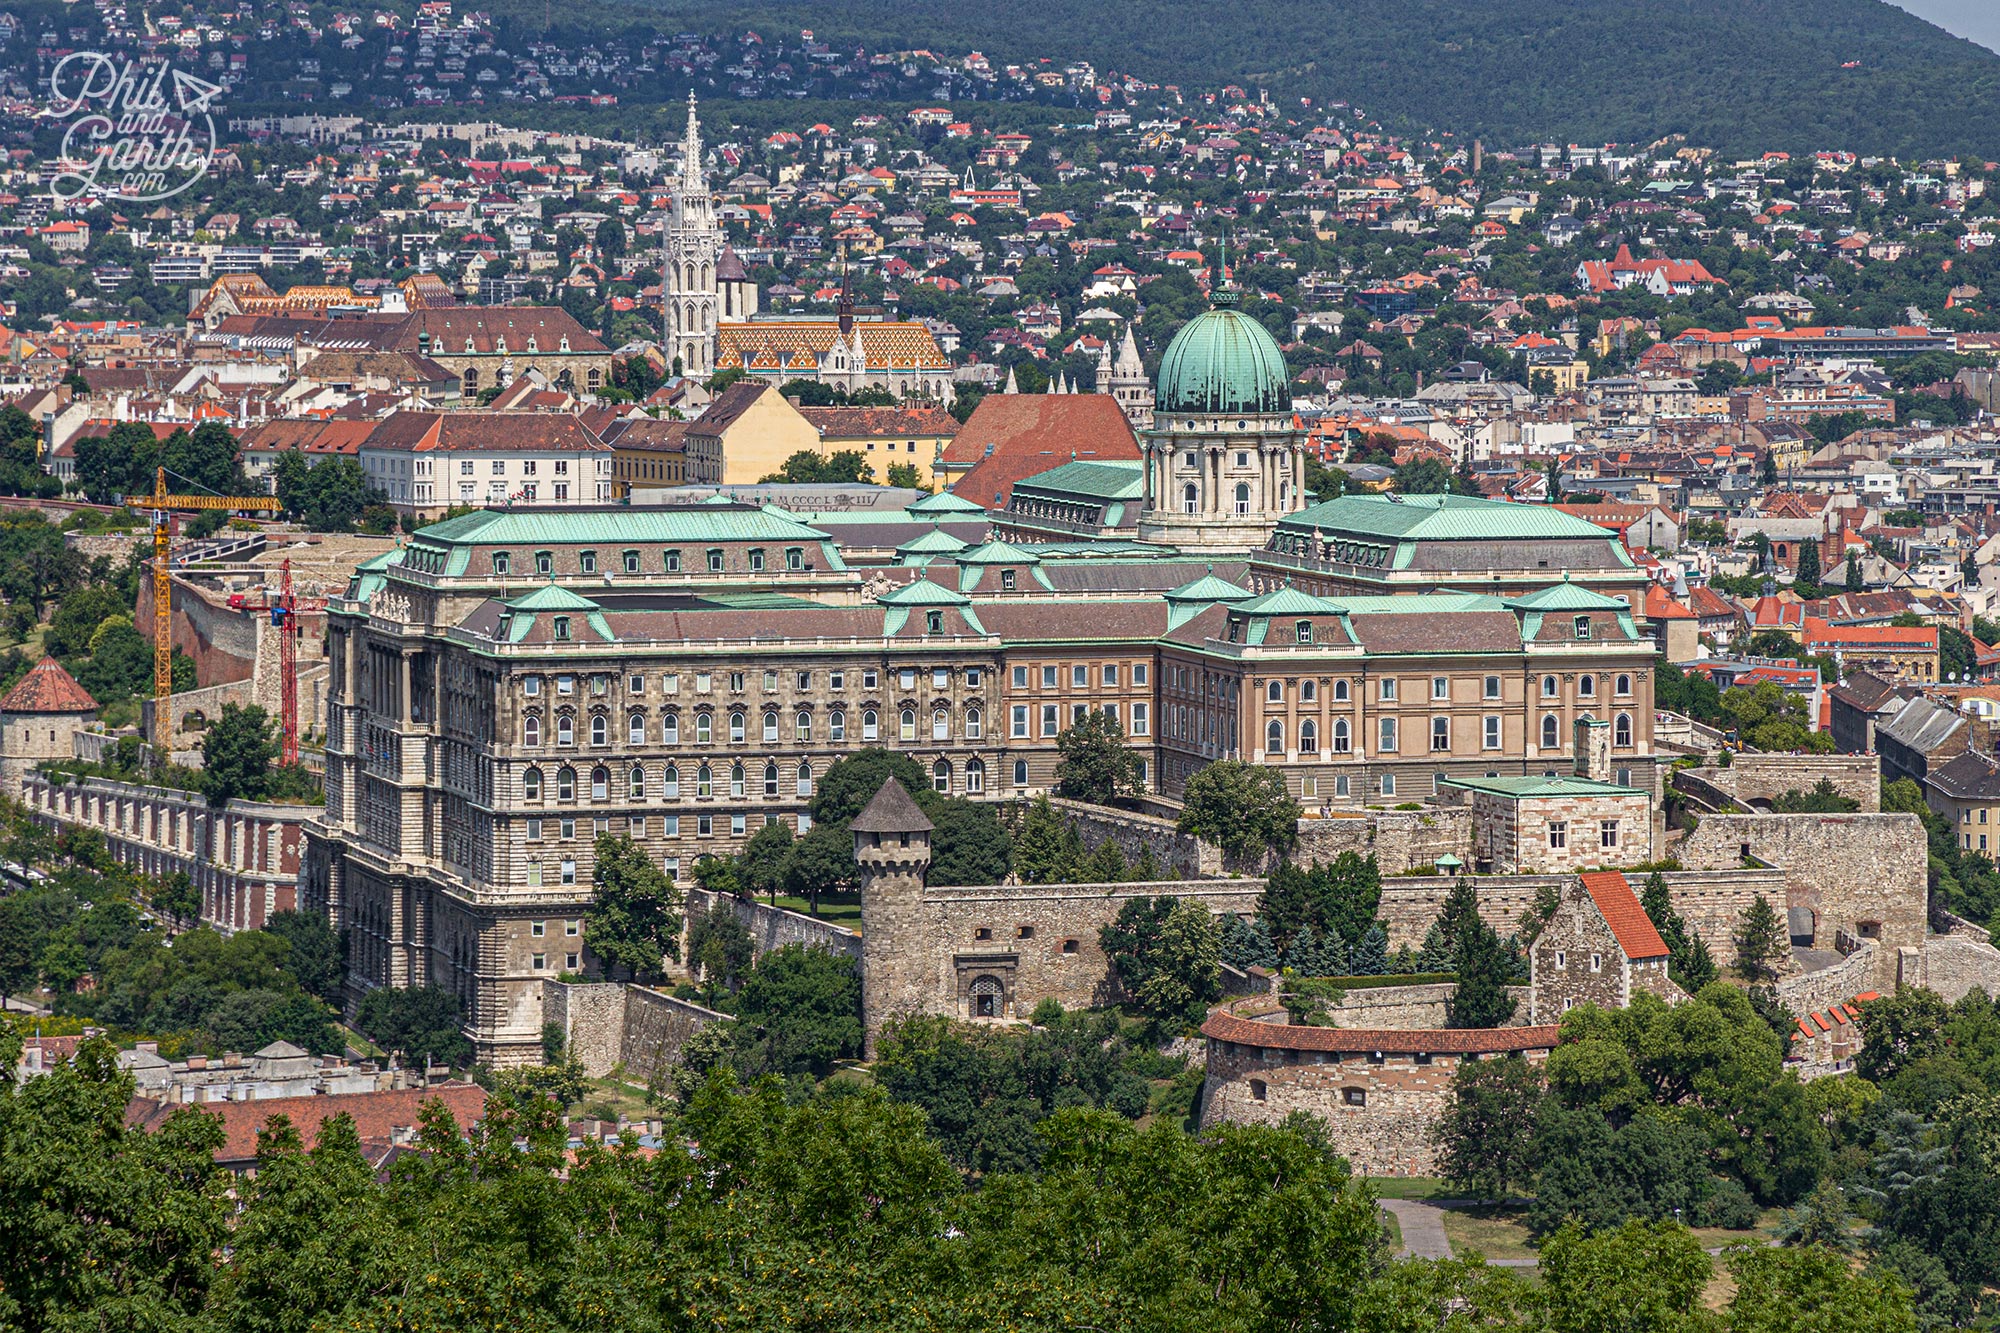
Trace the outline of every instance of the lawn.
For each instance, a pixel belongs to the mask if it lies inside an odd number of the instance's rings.
[[[1425,1200],[1438,1197],[1450,1197],[1451,1193],[1442,1179],[1430,1177],[1365,1177],[1378,1198],[1416,1200]]]
[[[1401,1253],[1403,1247],[1403,1243],[1399,1220],[1385,1209],[1379,1212],[1381,1223],[1389,1238],[1389,1248],[1392,1255]]]
[[[816,918],[835,925],[858,930],[861,924],[861,908],[858,901],[837,901],[822,898]],[[807,900],[795,897],[779,896],[775,900],[778,907],[807,915],[814,915]]]
[[[1514,1205],[1479,1205],[1444,1210],[1443,1227],[1456,1255],[1475,1249],[1488,1260],[1536,1258],[1539,1252],[1529,1244],[1529,1233],[1523,1219],[1526,1210]]]

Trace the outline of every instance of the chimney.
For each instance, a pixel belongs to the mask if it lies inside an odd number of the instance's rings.
[[[1591,781],[1611,782],[1612,725],[1609,720],[1583,717],[1574,722],[1574,776]]]

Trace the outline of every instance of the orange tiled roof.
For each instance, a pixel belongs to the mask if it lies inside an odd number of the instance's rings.
[[[1622,951],[1632,960],[1665,957],[1669,950],[1621,871],[1608,871],[1584,872],[1580,877],[1584,887],[1611,929]]]
[[[51,656],[46,656],[0,700],[0,713],[67,713],[96,711],[99,703]]]

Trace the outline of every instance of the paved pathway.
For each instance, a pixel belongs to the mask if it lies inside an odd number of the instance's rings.
[[[1442,1210],[1428,1203],[1413,1200],[1381,1199],[1378,1204],[1396,1217],[1401,1230],[1403,1245],[1400,1257],[1417,1257],[1435,1259],[1451,1258],[1452,1250],[1442,1223]]]

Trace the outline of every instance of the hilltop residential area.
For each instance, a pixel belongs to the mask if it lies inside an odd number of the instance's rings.
[[[1240,73],[1270,42],[1271,7],[1246,8],[1241,49],[1190,58],[1186,36],[1064,40],[1049,11],[1006,23],[899,0],[855,28],[617,5],[27,3],[0,10],[0,1294],[0,1327],[207,1330],[950,1328],[1898,1333],[1993,1326],[2000,1302],[2000,252],[2000,164],[1903,115],[1838,133],[1813,105],[1754,148],[1667,103],[1643,143],[1576,142],[1594,65],[1505,118],[1361,96],[1319,58],[1334,33],[1415,21],[1338,15],[1287,71]],[[1765,68],[1851,49],[1827,81],[1905,78],[1872,63],[1900,31],[1918,67],[1986,69],[1939,29],[1851,0],[1774,24]],[[1494,19],[1428,0],[1444,62]],[[1546,38],[1648,21],[1639,0]]]

